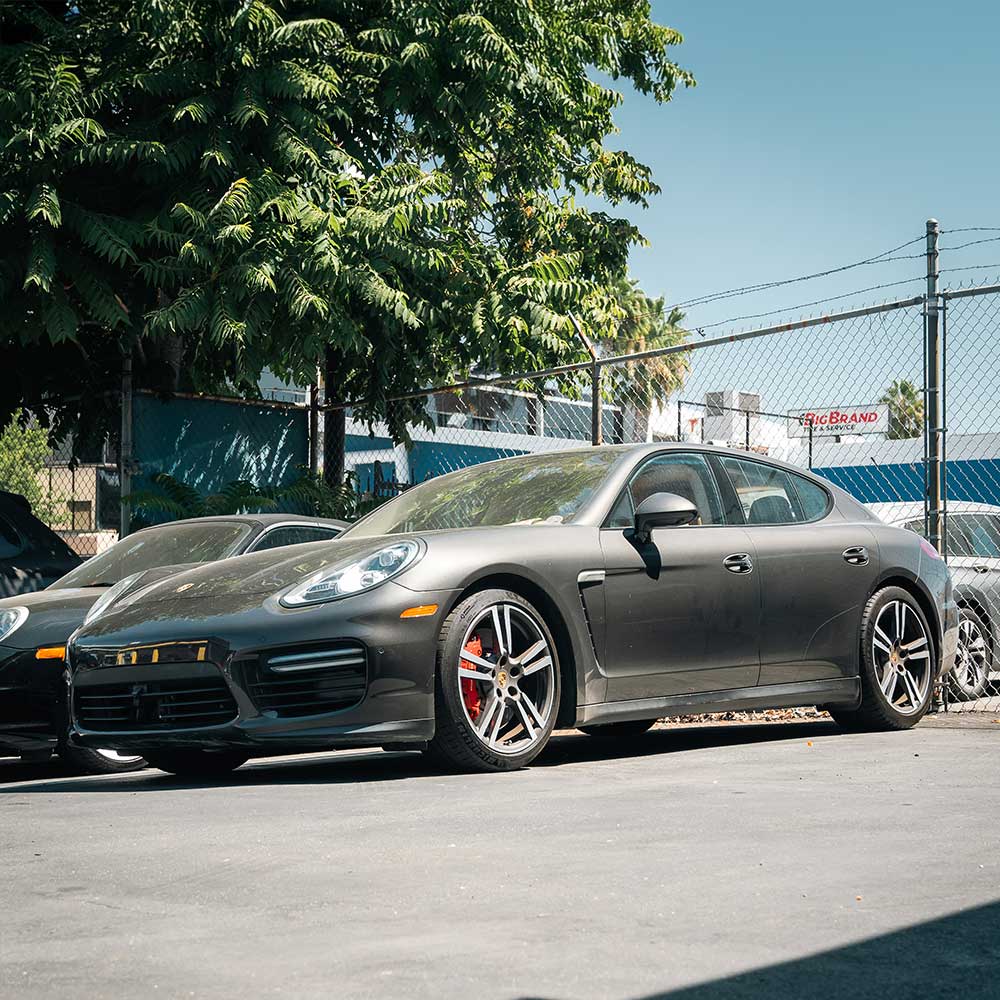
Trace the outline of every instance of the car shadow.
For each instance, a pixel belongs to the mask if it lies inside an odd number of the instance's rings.
[[[770,1000],[785,998],[840,996],[858,1000],[919,1000],[936,997],[960,997],[964,1000],[994,1000],[999,995],[996,977],[1000,964],[1000,939],[996,934],[1000,913],[1000,903],[993,902],[841,947],[667,992],[650,994],[634,1000]],[[544,1000],[571,1000],[567,997],[550,996]],[[537,996],[520,1000],[543,1000]]]
[[[438,765],[424,755],[416,752],[342,751],[282,758],[274,757],[255,759],[230,774],[203,780],[182,779],[151,769],[126,774],[76,777],[56,764],[34,765],[0,762],[0,791],[0,795],[15,793],[49,793],[63,791],[117,793],[154,792],[193,787],[357,783],[448,776],[458,773]],[[718,724],[658,728],[632,740],[597,739],[574,731],[555,735],[544,752],[532,763],[533,768],[564,767],[579,764],[688,752],[721,747],[801,739],[816,739],[840,736],[841,731],[829,721],[783,723]],[[489,780],[490,775],[465,775]]]

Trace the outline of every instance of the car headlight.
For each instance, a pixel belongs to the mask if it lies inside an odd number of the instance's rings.
[[[287,607],[299,607],[323,602],[360,593],[374,588],[400,573],[417,559],[421,549],[416,541],[404,540],[381,548],[359,559],[327,567],[291,589],[280,598],[280,603]]]
[[[29,615],[28,607],[17,607],[0,609],[0,641],[2,641],[14,633],[27,619]]]
[[[83,626],[88,625],[99,617],[143,575],[143,570],[124,578],[106,590],[90,609],[84,619]]]

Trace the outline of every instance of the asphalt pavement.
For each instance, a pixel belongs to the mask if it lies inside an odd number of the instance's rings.
[[[794,997],[998,997],[1000,988],[1000,725],[949,729],[926,725],[902,734],[846,735],[821,722],[655,730],[633,747],[607,747],[579,734],[557,737],[535,767],[506,775],[455,775],[432,770],[418,754],[346,753],[251,762],[224,780],[192,786],[154,771],[100,778],[62,776],[57,769],[0,761],[0,836],[3,864],[0,931],[0,997],[118,997],[551,998],[677,998],[681,1000]]]

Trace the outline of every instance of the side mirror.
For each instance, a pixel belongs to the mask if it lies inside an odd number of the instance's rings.
[[[635,535],[639,541],[648,541],[651,531],[658,527],[669,527],[689,524],[698,519],[699,513],[696,506],[689,500],[673,493],[659,492],[651,495],[639,504],[635,511],[634,517]]]

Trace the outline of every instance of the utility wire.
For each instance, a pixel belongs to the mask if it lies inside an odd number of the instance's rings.
[[[811,307],[874,291],[920,281],[926,281],[926,276],[919,276],[908,279],[876,285],[794,306],[785,307],[761,313],[732,317],[726,320],[692,328],[701,336],[705,331],[737,322],[748,320],[768,317],[778,314]]]
[[[803,276],[725,290],[690,299],[674,304],[672,308],[683,308],[701,305],[740,295],[774,288],[844,272],[859,267],[879,263],[886,263],[890,261],[923,258],[924,254],[893,256],[899,251],[924,241],[926,237],[921,236],[864,260]]]

